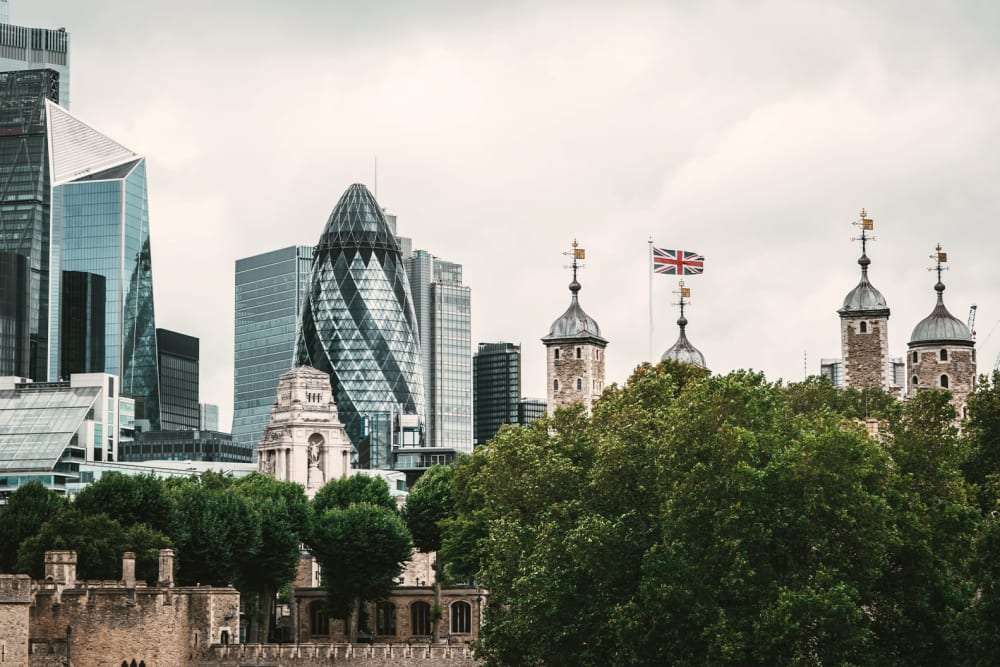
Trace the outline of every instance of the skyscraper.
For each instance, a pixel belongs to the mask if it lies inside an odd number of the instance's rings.
[[[158,328],[156,333],[160,378],[161,430],[198,430],[200,426],[199,389],[199,339],[185,334]]]
[[[65,108],[69,108],[70,90],[69,54],[70,38],[65,28],[52,29],[24,27],[9,24],[8,0],[0,0],[0,71],[12,71],[47,68],[58,72],[59,95],[57,101]]]
[[[520,345],[503,342],[496,343],[479,343],[477,352],[474,358],[475,445],[481,445],[492,439],[503,424],[519,424],[519,402],[521,395],[521,352]]]
[[[48,336],[49,245],[51,193],[49,171],[46,99],[59,100],[59,75],[50,69],[0,73],[0,375],[27,377],[37,380],[47,380]]]
[[[270,417],[279,378],[293,367],[298,320],[305,299],[313,253],[312,246],[292,246],[237,260],[235,266],[234,404],[232,431],[235,444],[255,452]]]
[[[473,437],[472,420],[472,373],[470,289],[462,284],[462,266],[436,257],[423,250],[416,250],[405,261],[419,329],[426,410],[427,435],[425,447],[448,448],[471,454]]]
[[[45,100],[45,107],[52,189],[48,297],[48,378],[68,377],[70,372],[103,372],[120,376],[122,394],[135,398],[136,422],[148,430],[159,430],[160,424],[158,361],[156,343],[145,158],[90,127],[51,100]],[[72,291],[88,294],[90,312],[83,325],[63,327],[63,317],[79,316],[65,297]],[[103,348],[103,355],[80,356],[76,352]],[[103,330],[98,325],[101,299],[103,303]]]
[[[344,193],[330,215],[316,249],[296,347],[298,362],[329,373],[339,414],[355,451],[360,468],[392,468],[394,447],[420,446],[420,423],[424,415],[424,388],[416,317],[399,244],[376,201],[364,185],[354,184]]]

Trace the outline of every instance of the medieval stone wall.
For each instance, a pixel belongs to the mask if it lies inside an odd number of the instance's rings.
[[[577,342],[547,345],[547,394],[549,411],[580,401],[589,411],[593,402],[603,391],[605,379],[605,350],[595,345]],[[581,388],[577,389],[577,379],[581,380]],[[554,380],[558,380],[559,388],[555,389]],[[577,355],[578,347],[580,351],[579,359]],[[557,349],[559,358],[555,359]]]
[[[0,575],[0,664],[10,664],[20,667],[27,664],[27,659],[29,606],[31,599],[31,579],[25,575]]]
[[[909,380],[908,396],[924,388],[942,388],[941,377],[948,376],[948,389],[952,394],[952,403],[961,419],[969,393],[973,392],[976,373],[976,362],[974,356],[974,347],[943,345],[924,347],[910,350],[907,355],[907,373]],[[947,359],[941,360],[941,350],[946,350]]]
[[[842,354],[844,367],[844,386],[859,389],[873,387],[887,389],[886,374],[886,365],[888,360],[887,317],[875,318],[841,319]],[[861,332],[861,323],[865,323],[865,333]]]
[[[322,667],[332,664],[360,667],[405,667],[409,666],[432,667],[477,667],[482,664],[474,658],[471,649],[464,645],[426,644],[288,644],[284,645],[254,645],[214,646],[211,659],[193,662],[193,667],[247,667],[251,665],[266,665],[276,667]]]

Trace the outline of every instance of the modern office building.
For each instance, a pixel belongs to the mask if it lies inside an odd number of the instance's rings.
[[[458,452],[471,453],[473,440],[472,407],[473,399],[472,374],[470,289],[462,284],[462,266],[436,257],[423,250],[416,250],[405,260],[419,331],[426,412],[426,434],[424,446],[428,448],[449,448]]]
[[[160,386],[160,413],[161,427],[162,431],[183,430],[198,430],[200,426],[201,411],[199,405],[199,354],[200,342],[198,338],[165,329],[157,328],[156,333],[157,347],[159,358]]]
[[[51,197],[49,167],[46,99],[59,100],[59,74],[50,69],[11,72],[0,72],[0,376],[19,376],[41,381],[47,380],[48,342],[49,239]]]
[[[199,430],[219,431],[219,409],[218,405],[206,403],[199,403],[200,414],[199,425]]]
[[[65,28],[51,29],[25,27],[9,24],[8,0],[0,0],[0,71],[7,72],[11,71],[49,69],[58,73],[58,81],[59,93],[57,101],[65,108],[69,108],[70,96],[70,38]]]
[[[518,425],[526,426],[545,415],[547,410],[547,404],[544,399],[524,397],[518,403]]]
[[[424,391],[417,322],[400,246],[375,199],[363,184],[351,185],[336,204],[317,245],[297,341],[297,362],[329,373],[340,418],[344,422],[359,468],[392,468],[394,449],[422,446],[422,420],[425,414]]]
[[[48,297],[48,378],[65,378],[73,372],[103,372],[121,377],[121,392],[136,400],[136,420],[143,430],[160,430],[159,374],[156,341],[145,158],[105,136],[48,99],[45,104],[52,189]],[[89,318],[85,325],[63,327],[63,318],[75,312],[70,294],[89,292],[92,311],[99,311],[103,300],[103,329],[98,327],[99,318]],[[104,354],[81,365],[78,357],[63,351],[101,349]]]
[[[293,367],[299,316],[306,296],[313,253],[312,246],[292,246],[237,260],[235,266],[234,393],[232,432],[234,443],[255,452],[271,413],[279,378]]]
[[[202,430],[163,430],[165,431],[137,432],[133,441],[121,443],[120,462],[135,462],[159,460],[232,462],[241,463],[252,462],[253,454],[252,450],[239,446],[228,433]]]
[[[68,381],[35,383],[26,378],[0,377],[0,498],[5,497],[27,482],[37,480],[54,490],[65,493],[69,484],[79,481],[80,465],[88,462],[117,461],[121,445],[132,437],[134,425],[134,400],[120,394],[118,378],[106,373],[72,375]]]
[[[474,372],[475,443],[480,446],[492,439],[503,424],[520,424],[519,411],[519,403],[521,396],[521,349],[519,344],[498,342],[496,343],[479,343],[473,362]]]

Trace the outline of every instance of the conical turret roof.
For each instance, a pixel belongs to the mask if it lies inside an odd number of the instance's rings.
[[[580,305],[578,295],[582,285],[574,278],[569,287],[572,295],[570,305],[566,311],[551,324],[548,335],[543,338],[543,342],[549,342],[564,339],[571,339],[588,338],[600,343],[608,343],[601,335],[600,328],[596,321],[586,313]]]
[[[943,299],[944,284],[939,279],[934,288],[937,293],[937,301],[935,307],[929,315],[916,325],[912,333],[909,346],[949,344],[954,344],[972,346],[974,341],[967,325],[950,313],[944,304]]]
[[[681,314],[677,322],[679,329],[679,335],[677,340],[661,357],[661,361],[671,360],[696,366],[702,368],[707,368],[704,356],[699,350],[692,345],[686,336],[686,326],[688,322],[683,312],[683,303],[682,305]]]
[[[872,263],[867,255],[863,252],[857,263],[861,266],[861,277],[859,283],[846,295],[842,307],[838,312],[842,317],[873,316],[888,316],[890,311],[885,298],[868,280],[868,266]]]

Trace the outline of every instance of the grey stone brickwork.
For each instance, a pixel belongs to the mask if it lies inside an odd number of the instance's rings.
[[[589,413],[593,403],[603,391],[605,380],[605,348],[590,341],[560,341],[556,343],[547,344],[547,398],[550,412],[556,408],[563,407],[575,402],[583,403]]]
[[[960,418],[964,416],[968,396],[974,389],[976,370],[975,349],[966,345],[944,345],[911,348],[907,355],[908,396],[912,396],[922,388],[942,388],[942,376],[947,377],[947,388],[952,394],[951,402]],[[947,359],[942,359],[942,349],[946,354]]]
[[[844,373],[843,381],[845,387],[860,389],[874,387],[889,390],[886,375],[886,367],[888,360],[888,338],[887,333],[888,317],[875,317],[841,318],[841,329],[842,353]],[[865,331],[861,332],[863,322]]]

